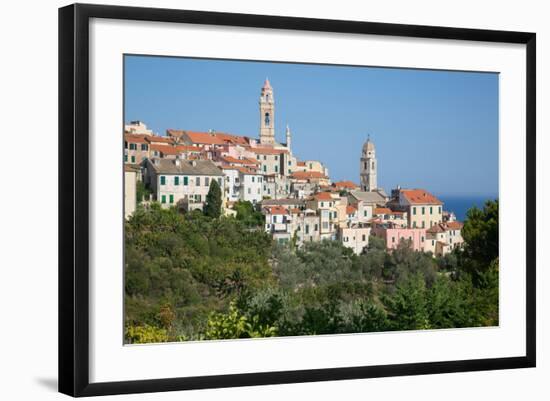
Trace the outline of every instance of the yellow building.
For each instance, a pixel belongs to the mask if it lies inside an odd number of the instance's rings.
[[[393,194],[394,198],[393,202],[396,202],[398,207],[407,212],[408,224],[409,228],[429,228],[442,222],[443,202],[427,191],[423,189],[396,189]]]

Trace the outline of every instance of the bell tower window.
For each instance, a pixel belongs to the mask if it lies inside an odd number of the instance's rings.
[[[268,126],[270,125],[270,117],[269,113],[265,113],[265,117],[264,122],[265,120],[265,125]]]

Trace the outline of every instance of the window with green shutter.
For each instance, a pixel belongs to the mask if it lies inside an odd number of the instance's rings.
[[[169,200],[170,204],[173,204],[174,202],[174,195],[172,194],[169,195]]]
[[[131,156],[131,162],[134,163],[135,163],[135,159],[136,161],[135,156]]]
[[[166,185],[166,178],[165,176],[161,176],[160,179],[160,185]]]
[[[179,185],[179,178],[177,175],[174,179],[174,185],[177,185],[175,186]]]
[[[124,155],[124,161],[127,162],[128,162],[128,156],[126,155]]]
[[[188,178],[189,177],[185,176],[183,178],[183,185],[186,186],[188,185]]]
[[[161,198],[161,203],[164,204],[166,203],[166,195],[162,195]]]

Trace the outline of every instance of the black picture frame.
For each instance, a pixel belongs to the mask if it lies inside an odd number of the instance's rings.
[[[98,5],[74,4],[59,9],[59,292],[59,391],[72,396],[86,396],[243,386],[336,380],[534,367],[536,363],[536,295],[535,291],[536,269],[536,181],[536,34],[532,33],[365,22],[178,10]],[[526,44],[526,150],[527,154],[526,233],[526,355],[519,357],[435,362],[255,373],[114,382],[90,383],[89,378],[89,183],[88,125],[89,95],[89,22],[91,18],[150,21],[227,26],[394,36]]]

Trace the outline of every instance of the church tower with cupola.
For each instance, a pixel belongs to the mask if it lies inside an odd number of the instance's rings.
[[[360,160],[360,185],[362,191],[375,191],[377,188],[377,162],[375,152],[375,147],[369,136],[362,149],[362,156]]]
[[[275,104],[273,94],[273,90],[267,77],[262,88],[259,102],[260,110],[260,143],[264,145],[275,145],[275,131],[274,120]]]

